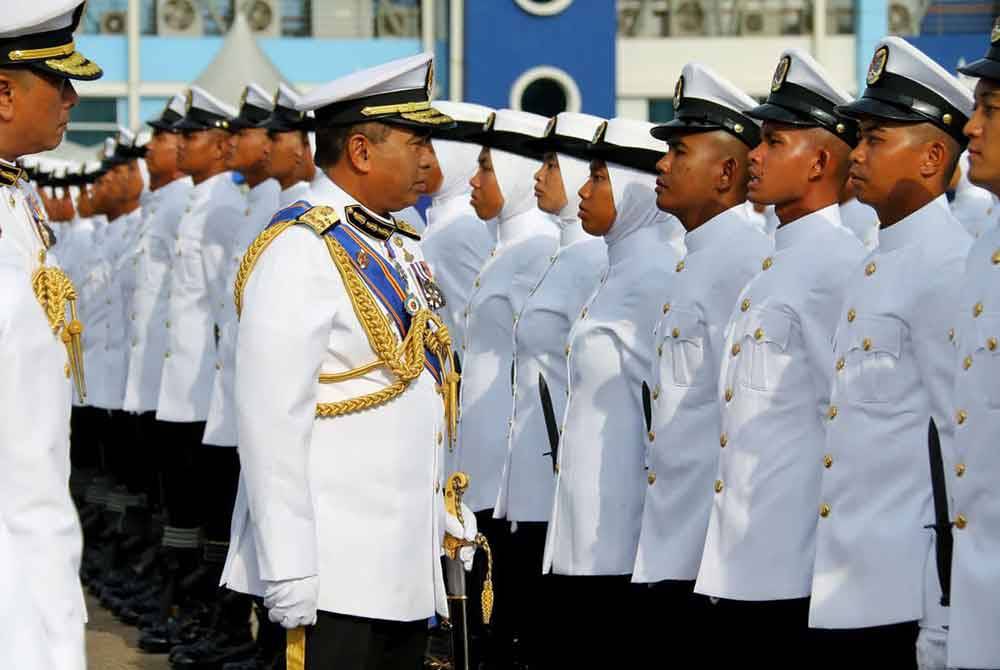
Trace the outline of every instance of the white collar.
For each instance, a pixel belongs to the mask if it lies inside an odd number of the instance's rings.
[[[775,232],[775,250],[779,251],[796,245],[809,242],[815,239],[815,230],[829,225],[841,226],[839,205],[835,203],[826,207],[803,216],[786,224],[781,225]]]
[[[693,253],[703,248],[724,242],[730,237],[730,230],[736,226],[750,226],[743,202],[716,215],[692,231],[685,234],[684,243],[688,253]]]
[[[952,218],[946,196],[942,194],[922,207],[890,226],[881,228],[879,232],[879,251],[891,251],[917,241],[925,235],[927,230],[939,221],[947,221]]]

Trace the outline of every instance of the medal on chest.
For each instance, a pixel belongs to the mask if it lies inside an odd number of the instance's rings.
[[[419,285],[430,308],[435,311],[439,311],[447,304],[443,293],[440,288],[433,279],[433,274],[429,264],[425,261],[419,261],[411,265]]]

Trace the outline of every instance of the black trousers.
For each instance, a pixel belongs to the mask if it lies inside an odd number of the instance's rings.
[[[71,464],[74,469],[89,470],[102,468],[100,435],[98,429],[100,419],[96,414],[103,411],[92,407],[73,406],[71,416],[71,448],[70,452]]]
[[[203,480],[198,473],[198,457],[202,448],[202,440],[206,422],[174,422],[156,421],[156,428],[163,439],[162,446],[164,454],[164,500],[167,511],[168,525],[183,528],[200,527],[204,520],[202,505],[196,490]]]
[[[512,637],[517,640],[517,653],[519,660],[532,668],[554,667],[547,664],[549,644],[547,630],[554,614],[554,599],[551,588],[552,578],[542,574],[542,569],[547,523],[543,522],[518,522],[516,528],[506,538],[503,591],[498,591],[497,599],[503,601]],[[477,610],[475,603],[471,609]]]
[[[428,628],[427,621],[399,622],[348,616],[319,611],[316,625],[306,628],[305,653],[305,670],[422,670]],[[282,652],[274,670],[287,670],[287,660]]]
[[[708,598],[694,593],[694,581],[667,580],[655,583],[635,585],[638,605],[636,627],[636,634],[639,641],[638,652],[641,658],[639,667],[659,667],[694,668],[701,667],[706,661],[706,648],[711,648],[713,638],[717,641],[720,629],[714,629],[709,625],[711,604]],[[650,643],[658,640],[667,641],[670,651],[666,654],[662,645]],[[726,637],[730,636],[730,631],[726,630]]]
[[[640,663],[642,645],[659,644],[663,634],[652,640],[640,639],[640,587],[630,583],[631,575],[597,576],[556,576],[550,576],[555,612],[548,624],[549,657],[543,667],[555,669],[586,668],[645,668]],[[669,667],[664,656],[655,667]]]
[[[722,662],[721,667],[731,667],[735,664],[756,667],[795,668],[809,660],[809,667],[814,667],[815,648],[811,648],[813,632],[808,628],[809,598],[762,601],[743,601],[724,599],[711,600],[706,597],[695,595],[703,605],[703,621],[706,631],[725,631],[725,644],[717,647],[713,655]],[[712,639],[709,632],[706,642]]]
[[[815,668],[866,668],[892,670],[913,670],[917,668],[915,644],[919,633],[918,621],[912,621],[889,625],[857,629],[812,629],[810,633],[814,648],[823,650],[822,658]]]
[[[198,455],[201,478],[200,492],[195,496],[200,499],[203,510],[204,535],[206,540],[217,542],[228,542],[230,538],[231,521],[236,498],[240,468],[238,453],[236,447],[222,447],[210,445],[203,445]]]

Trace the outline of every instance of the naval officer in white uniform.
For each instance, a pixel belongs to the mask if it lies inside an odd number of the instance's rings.
[[[1000,669],[1000,642],[994,632],[1000,628],[1000,563],[1000,502],[997,485],[1000,469],[996,446],[1000,440],[1000,376],[997,369],[1000,332],[1000,309],[997,302],[1000,285],[1000,230],[994,225],[975,241],[967,259],[955,323],[956,367],[952,406],[966,412],[967,420],[956,430],[952,455],[954,476],[948,482],[952,500],[954,552],[951,570],[949,625],[947,636],[947,667]],[[989,50],[984,57],[959,69],[966,75],[980,78],[976,86],[974,112],[963,130],[969,139],[967,177],[971,183],[988,190],[995,198],[1000,192],[1000,41],[1000,19],[992,31]]]
[[[881,225],[878,249],[850,272],[833,341],[834,379],[827,410],[826,447],[819,461],[823,466],[810,607],[810,627],[824,630],[818,639],[839,667],[860,663],[902,668],[915,666],[917,621],[928,617],[928,625],[944,625],[933,620],[941,593],[929,574],[933,571],[932,538],[928,525],[934,523],[927,440],[929,419],[933,418],[947,453],[955,429],[965,426],[968,416],[951,405],[955,351],[947,330],[959,301],[959,283],[971,239],[949,211],[945,193],[966,140],[961,131],[973,108],[969,90],[932,60],[899,37],[888,37],[877,44],[862,97],[836,111],[860,120],[860,142],[851,155],[850,178],[855,182],[859,200],[876,208]]]
[[[454,423],[455,385],[448,334],[429,307],[440,290],[427,275],[414,231],[388,215],[412,204],[420,194],[419,176],[430,160],[429,128],[452,122],[429,105],[431,55],[422,54],[356,73],[318,88],[302,99],[300,109],[316,111],[318,172],[311,194],[316,203],[301,203],[282,210],[247,253],[236,288],[238,315],[236,398],[242,472],[224,581],[230,588],[264,597],[270,618],[288,629],[288,658],[304,658],[304,668],[413,669],[421,664],[429,616],[447,612],[440,559],[443,531],[468,539],[475,536],[474,515],[463,507],[464,528],[455,517],[444,518],[441,455]]]
[[[197,472],[214,377],[217,346],[213,305],[214,290],[223,270],[226,243],[233,221],[239,220],[245,209],[245,200],[224,163],[235,110],[194,85],[188,93],[185,115],[173,126],[181,134],[178,146],[178,167],[190,176],[194,184],[188,195],[183,214],[177,226],[170,279],[167,317],[162,326],[168,340],[161,377],[156,414],[158,428],[169,446],[164,472],[164,490],[168,525],[164,534],[164,544],[178,555],[182,571],[200,560],[200,527],[203,520],[200,497],[191,488],[192,472]]]
[[[46,216],[39,201],[22,181],[22,171],[13,162],[21,156],[51,149],[60,144],[71,109],[79,100],[70,79],[96,79],[103,74],[100,67],[75,50],[73,36],[85,7],[75,0],[41,0],[29,3],[8,3],[0,17],[0,371],[0,399],[5,411],[0,427],[0,604],[0,666],[30,670],[83,670],[85,606],[78,576],[82,541],[79,521],[69,494],[69,423],[74,377],[79,395],[84,393],[79,338],[82,327],[67,302],[77,300],[71,280],[46,257],[53,241],[45,228]]]
[[[833,108],[852,100],[806,52],[792,48],[781,55],[765,102],[748,113],[763,122],[760,145],[750,152],[749,199],[773,207],[781,225],[776,229],[774,254],[763,260],[760,273],[740,292],[726,328],[717,401],[722,414],[716,480],[705,483],[713,502],[695,591],[719,600],[711,616],[717,625],[734,625],[730,662],[769,663],[786,668],[804,662],[808,640],[808,597],[811,585],[815,516],[825,424],[820,408],[827,407],[834,368],[830,344],[841,306],[845,279],[866,254],[859,240],[840,223],[838,199],[849,168],[849,153],[857,141],[857,124],[838,117]]]
[[[659,319],[654,332],[655,353],[649,373],[650,428],[647,437],[647,490],[632,582],[650,585],[642,591],[645,632],[652,635],[656,626],[665,625],[681,639],[699,640],[705,633],[708,600],[693,593],[711,506],[711,486],[716,473],[720,427],[717,391],[725,328],[739,292],[773,250],[769,236],[747,217],[748,152],[760,142],[758,122],[746,115],[757,103],[711,69],[693,62],[685,66],[674,91],[675,120],[653,129],[655,136],[668,142],[668,151],[658,164],[657,207],[677,217],[686,230],[687,254],[665,292],[658,297]],[[694,663],[702,652],[698,644],[678,646],[670,655],[675,662]],[[656,647],[649,647],[648,662],[655,662]]]

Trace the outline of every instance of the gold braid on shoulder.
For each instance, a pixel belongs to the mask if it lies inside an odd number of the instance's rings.
[[[54,334],[58,335],[66,348],[69,362],[68,377],[71,372],[80,402],[86,401],[86,389],[82,345],[83,324],[78,320],[76,308],[77,291],[70,278],[60,268],[43,265],[34,271],[32,278],[32,288]],[[66,310],[68,304],[70,313],[70,322],[66,322]]]
[[[349,254],[334,237],[323,234],[329,225],[320,231],[314,215],[309,221],[312,210],[299,219],[282,222],[267,229],[249,246],[237,274],[234,296],[237,314],[241,314],[244,287],[259,257],[276,236],[296,223],[304,223],[311,226],[323,239],[347,291],[355,313],[378,360],[343,373],[320,374],[319,383],[334,383],[360,377],[378,367],[387,367],[396,380],[384,388],[355,398],[329,403],[317,403],[316,417],[326,418],[363,411],[386,403],[400,395],[423,372],[427,350],[434,352],[442,362],[444,379],[438,389],[443,398],[450,439],[454,439],[457,420],[457,388],[459,376],[454,367],[451,337],[441,318],[429,309],[422,309],[412,316],[410,329],[400,343],[388,320],[352,263]]]

